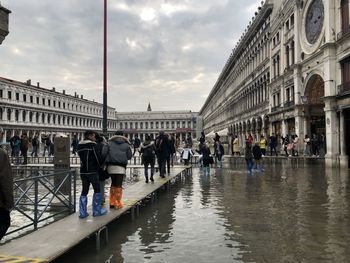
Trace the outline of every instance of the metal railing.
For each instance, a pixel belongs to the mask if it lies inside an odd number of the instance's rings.
[[[76,170],[55,171],[53,168],[49,169],[28,169],[21,167],[13,168],[14,179],[14,187],[15,205],[11,213],[12,223],[7,235],[10,235],[17,232],[21,235],[29,232],[28,228],[32,227],[32,230],[37,230],[39,226],[44,225],[70,214],[75,213],[76,193]]]
[[[347,94],[345,93],[350,93],[350,82],[346,82],[340,85],[338,85],[338,90],[340,95]]]

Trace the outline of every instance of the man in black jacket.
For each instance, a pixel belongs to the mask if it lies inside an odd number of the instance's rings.
[[[0,148],[0,240],[2,239],[10,225],[10,211],[14,205],[13,184],[13,180],[12,171],[9,159],[7,154],[4,150]],[[0,130],[0,141],[2,141],[3,133],[2,127]]]
[[[100,152],[96,148],[96,133],[93,131],[86,131],[84,135],[84,140],[79,143],[77,149],[78,154],[80,158],[80,174],[82,182],[82,190],[79,202],[79,217],[84,218],[88,216],[87,209],[87,196],[89,189],[90,184],[92,184],[94,190],[93,201],[93,216],[99,216],[104,215],[108,212],[102,206],[102,201],[103,197],[100,188],[99,178],[98,171],[100,167],[101,161],[101,156]]]

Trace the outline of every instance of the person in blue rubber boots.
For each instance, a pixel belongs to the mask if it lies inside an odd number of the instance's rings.
[[[100,152],[97,150],[96,137],[96,133],[93,131],[86,131],[84,134],[84,140],[79,143],[77,149],[78,154],[80,158],[80,174],[82,182],[82,190],[79,202],[79,217],[84,218],[88,216],[87,207],[88,200],[87,196],[89,191],[90,184],[92,185],[94,190],[92,207],[93,209],[93,216],[98,216],[105,215],[108,211],[102,207],[102,203],[103,197],[100,188],[99,176],[98,171],[100,167],[102,160]]]

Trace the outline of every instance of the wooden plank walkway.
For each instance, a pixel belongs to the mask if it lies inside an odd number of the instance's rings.
[[[49,262],[60,256],[85,239],[101,230],[108,224],[119,217],[126,212],[130,210],[134,211],[140,201],[170,182],[174,178],[187,174],[191,167],[180,166],[171,168],[171,174],[165,178],[160,178],[158,173],[155,176],[155,182],[146,184],[143,180],[132,185],[124,190],[123,197],[124,208],[109,211],[107,215],[98,217],[92,217],[91,199],[89,199],[90,206],[88,208],[90,216],[84,219],[79,219],[78,213],[70,215],[58,221],[29,234],[0,246],[0,262]]]

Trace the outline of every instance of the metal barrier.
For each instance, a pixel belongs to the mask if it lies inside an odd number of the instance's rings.
[[[16,232],[20,234],[21,230],[31,227],[36,231],[39,225],[40,224],[45,225],[49,223],[49,219],[57,219],[69,214],[75,213],[76,194],[76,170],[56,171],[51,167],[47,169],[27,169],[23,167],[13,167],[14,182],[15,207],[11,212],[11,216],[13,220],[12,224],[7,234],[10,235]]]

